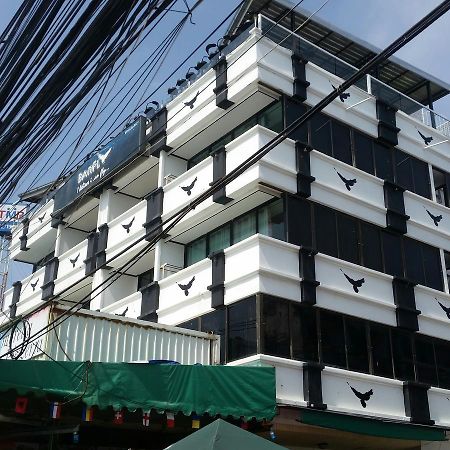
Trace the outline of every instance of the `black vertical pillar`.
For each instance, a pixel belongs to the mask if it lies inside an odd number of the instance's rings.
[[[418,316],[421,312],[416,309],[414,287],[414,283],[402,278],[394,277],[393,282],[393,292],[394,302],[396,306],[396,312],[397,326],[412,331],[419,331],[418,320]]]
[[[154,114],[151,119],[151,130],[149,138],[150,150],[150,155],[152,156],[159,157],[160,151],[163,150],[168,150],[171,148],[167,146],[167,108],[163,107]]]
[[[54,280],[56,280],[58,273],[59,261],[58,257],[52,257],[47,263],[45,267],[44,282],[41,287],[42,291],[42,300],[46,300],[53,296],[54,290]]]
[[[318,363],[314,362],[306,362],[303,366],[303,385],[304,399],[307,404],[309,408],[319,409],[323,410],[327,408],[327,405],[323,403],[322,393],[322,389],[321,374],[324,366]]]
[[[20,300],[20,296],[22,287],[22,283],[19,281],[12,283],[13,290],[12,303],[11,301],[9,317],[12,319],[16,317],[17,304]]]
[[[430,419],[429,405],[427,392],[430,386],[425,384],[412,381],[406,381],[403,385],[405,412],[406,416],[410,417],[411,422],[426,425],[433,425],[434,421]]]
[[[58,216],[51,214],[51,227],[57,229],[60,224],[65,224],[64,220],[62,215],[58,215]]]
[[[311,175],[310,158],[310,152],[312,151],[312,147],[304,143],[305,142],[296,141],[295,147],[296,153],[297,179],[297,194],[303,197],[307,198],[311,196],[311,183],[316,179]]]
[[[159,187],[151,192],[146,196],[147,206],[146,217],[146,221],[144,225],[147,235],[146,240],[151,241],[155,236],[161,232],[162,228],[162,221],[161,217],[163,210],[164,191],[162,187]]]
[[[315,256],[317,252],[309,248],[301,247],[299,251],[299,275],[301,279],[300,283],[301,289],[301,302],[312,305],[316,304],[316,288],[320,283],[316,280],[315,273]]]
[[[226,151],[225,146],[218,148],[212,155],[213,159],[213,182],[219,180],[226,175]],[[213,201],[220,204],[224,205],[233,200],[226,196],[226,190],[225,186],[216,191],[213,195]]]
[[[394,145],[394,146],[398,144],[398,134],[400,130],[396,125],[396,109],[388,104],[381,100],[377,99],[376,102],[376,107],[378,123],[378,136],[379,140],[389,145]]]
[[[307,60],[301,57],[297,51],[294,51],[292,57],[292,66],[294,82],[293,83],[293,98],[302,102],[307,99],[307,88],[310,84],[306,79],[306,68]]]
[[[224,306],[224,297],[225,289],[224,285],[225,277],[225,255],[223,250],[221,251],[215,252],[208,256],[212,262],[212,284],[206,288],[211,292],[211,308],[219,308]]]
[[[106,261],[106,252],[108,237],[108,224],[106,223],[98,226],[98,237],[96,257],[96,266],[97,268],[103,265]]]
[[[398,233],[405,234],[407,231],[407,221],[410,217],[405,214],[404,195],[404,189],[391,181],[385,180],[384,183],[384,194],[385,206],[387,210],[386,219],[386,227]]]
[[[87,249],[87,255],[85,261],[84,260],[85,266],[85,276],[92,272],[96,269],[96,257],[98,242],[98,232],[90,232],[87,238],[88,242]]]
[[[29,225],[29,218],[26,218],[22,220],[23,227],[22,230],[22,234],[19,238],[20,242],[20,250],[22,251],[26,251],[30,249],[27,246],[27,236]]]
[[[283,113],[284,123],[284,128],[290,125],[307,111],[307,107],[300,101],[288,96],[284,95],[282,98]],[[297,141],[303,143],[307,145],[309,140],[308,131],[308,124],[304,124],[292,132],[289,137],[297,142]]]
[[[234,104],[233,102],[228,99],[227,74],[227,65],[226,56],[221,56],[218,61],[214,67],[216,78],[216,86],[213,90],[216,96],[216,105],[223,109],[227,109]]]
[[[153,282],[141,289],[142,297],[141,309],[141,313],[138,319],[142,320],[146,320],[152,322],[158,322],[158,318],[157,311],[159,307],[159,299],[160,289],[159,285],[157,281],[153,281]]]

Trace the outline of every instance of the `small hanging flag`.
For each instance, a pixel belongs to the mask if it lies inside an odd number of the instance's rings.
[[[55,419],[59,419],[61,414],[61,404],[58,402],[54,402],[50,404],[50,414],[51,418]]]
[[[195,429],[199,429],[200,427],[200,417],[196,415],[192,416],[192,428]]]
[[[148,412],[143,412],[143,426],[148,427],[150,424],[150,411],[146,411]]]
[[[175,417],[173,413],[168,412],[166,413],[167,421],[167,427],[170,428],[174,428],[175,424]]]
[[[113,423],[118,425],[123,424],[123,412],[120,410],[115,412]]]
[[[89,422],[93,421],[93,410],[91,407],[85,406],[84,406],[82,414],[82,420],[85,422]]]
[[[27,408],[28,402],[28,398],[26,397],[18,397],[16,400],[15,408],[15,412],[19,414],[25,414]]]

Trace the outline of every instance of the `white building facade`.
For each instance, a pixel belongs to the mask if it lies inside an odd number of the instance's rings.
[[[138,120],[73,173],[57,191],[13,232],[11,256],[34,265],[34,272],[5,293],[4,311],[13,317],[25,314],[50,299],[67,305],[90,297],[86,309],[221,335],[221,362],[225,364],[270,364],[277,368],[277,399],[283,415],[306,418],[302,422],[318,426],[323,416],[362,420],[361,430],[371,424],[417,425],[410,432],[438,433],[450,427],[450,297],[447,273],[450,268],[450,152],[448,122],[423,105],[448,93],[448,86],[411,69],[393,63],[389,83],[387,69],[363,79],[233,181],[188,213],[150,249],[147,244],[171,217],[257,151],[357,69],[348,63],[352,50],[367,51],[359,58],[370,57],[370,51],[316,21],[299,35],[294,32],[303,19],[301,13],[291,14],[280,25],[273,22],[284,6],[273,1],[249,26],[244,23],[245,14],[257,13],[258,1],[246,3],[230,30],[241,33],[177,90],[165,106]],[[315,448],[319,438],[298,423],[301,442],[291,422],[291,448]],[[366,448],[420,448],[420,434],[415,440],[365,441]],[[335,429],[354,432],[349,424]],[[329,39],[318,39],[325,28]],[[325,439],[342,439],[324,432]],[[313,31],[318,33],[316,46],[312,41]],[[116,279],[103,285],[115,273]]]

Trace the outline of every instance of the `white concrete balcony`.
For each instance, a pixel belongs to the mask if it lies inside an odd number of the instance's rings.
[[[72,299],[73,293],[77,292],[76,296],[80,295],[80,283],[90,287],[91,277],[85,277],[85,262],[87,255],[88,241],[85,239],[58,257],[59,261],[58,272],[57,278],[54,282],[54,294],[57,295],[64,291],[62,295],[62,299]],[[70,286],[75,285],[74,288]]]
[[[22,281],[22,285],[19,302],[17,304],[16,316],[25,313],[38,305],[42,302],[42,292],[41,288],[44,283],[45,266],[38,270],[27,277]]]
[[[382,227],[386,227],[386,211],[384,200],[383,180],[362,171],[317,151],[313,150],[310,155],[311,175],[316,179],[311,185],[311,199],[354,216],[363,218]]]
[[[296,193],[295,147],[292,140],[286,139],[261,160],[236,179],[226,186],[226,193],[233,201],[225,205],[214,203],[211,196],[187,215],[183,219],[170,233],[179,242],[187,242],[197,237],[227,221],[263,203],[279,193],[277,189]],[[213,179],[213,157],[209,157],[175,179],[164,187],[164,202],[162,219],[165,220],[183,207],[187,205],[196,197],[207,190]],[[274,137],[276,133],[261,126],[257,125],[226,145],[226,174],[231,171]],[[188,231],[187,236],[181,236]]]
[[[435,421],[435,425],[448,427],[450,420],[450,410],[448,406],[450,393],[449,391],[444,389],[435,387],[431,387],[428,391],[428,400],[430,413],[430,417]]]
[[[51,214],[53,211],[53,201],[52,199],[33,214],[29,219],[28,229],[26,233],[26,241],[23,237],[22,249],[25,245],[26,250],[21,250],[21,236],[23,236],[23,224],[14,229],[13,234],[10,251],[11,251],[11,258],[26,262],[33,263],[37,262],[54,250],[57,234],[57,230],[51,227]]]
[[[404,191],[405,214],[409,216],[407,223],[407,231],[408,235],[416,239],[434,246],[450,251],[450,209],[442,205],[432,201],[408,191]]]
[[[115,256],[132,243],[145,235],[145,230],[144,225],[146,221],[147,207],[147,201],[143,200],[108,223],[108,241],[106,251],[106,258],[107,260]],[[130,250],[114,260],[111,264],[112,267],[118,267],[133,256],[147,244],[147,241],[142,240]]]
[[[132,294],[101,309],[101,312],[137,319],[140,316],[142,299],[142,295],[140,291],[137,291]]]

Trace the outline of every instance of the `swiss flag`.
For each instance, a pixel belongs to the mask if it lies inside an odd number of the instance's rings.
[[[124,419],[123,414],[124,413],[120,410],[115,412],[113,423],[118,425],[123,424]]]
[[[25,414],[28,404],[28,398],[26,397],[19,397],[16,399],[15,412],[18,414]]]

